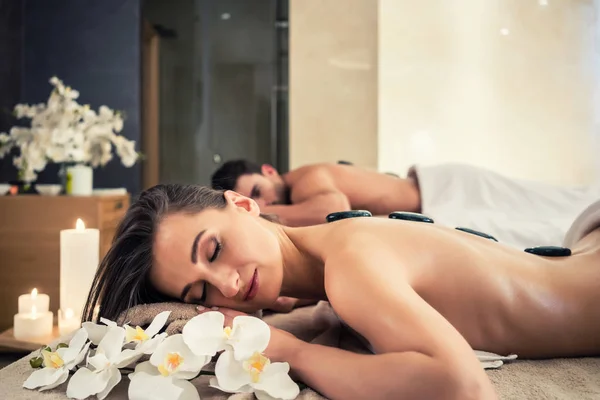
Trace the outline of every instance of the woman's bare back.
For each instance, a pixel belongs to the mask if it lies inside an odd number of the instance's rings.
[[[398,286],[406,280],[417,294],[454,326],[472,348],[502,354],[516,354],[524,358],[596,355],[600,353],[600,231],[595,231],[577,244],[571,256],[554,258],[533,255],[472,234],[433,224],[372,218],[357,218],[309,228],[299,238],[305,247],[324,260],[350,247],[362,246],[359,250],[368,255],[373,273],[386,276],[384,285]],[[348,288],[349,292],[360,292],[361,288]],[[349,274],[354,271],[346,270],[339,273]],[[387,253],[385,260],[378,253]],[[373,242],[364,238],[377,238]]]

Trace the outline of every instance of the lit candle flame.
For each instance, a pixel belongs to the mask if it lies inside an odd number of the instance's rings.
[[[65,311],[65,319],[71,319],[74,315],[74,313],[72,309],[71,308],[67,308]]]
[[[85,229],[85,225],[83,221],[79,218],[78,218],[76,222],[76,230],[79,231],[84,231]]]
[[[37,288],[34,288],[31,293],[32,300],[33,298],[34,300],[37,296],[38,292]]]
[[[37,310],[36,306],[32,306],[31,313],[33,318],[37,317],[36,316]]]

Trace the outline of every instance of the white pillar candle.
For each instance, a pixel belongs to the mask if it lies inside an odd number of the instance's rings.
[[[23,294],[18,297],[18,313],[30,313],[34,306],[38,313],[46,313],[49,309],[49,296],[46,294],[40,294],[35,287],[30,294]]]
[[[95,273],[99,263],[99,229],[86,229],[82,220],[78,219],[76,225],[76,229],[61,230],[60,235],[60,309],[64,310],[71,309],[76,318],[80,318],[88,296]]]
[[[37,338],[48,337],[52,335],[53,321],[53,313],[50,311],[38,313],[35,306],[33,306],[29,313],[19,313],[14,316],[13,325],[13,334],[16,339],[25,341]]]
[[[87,196],[92,195],[93,189],[93,171],[90,166],[82,165],[75,165],[67,168],[67,194],[77,196]]]
[[[81,323],[80,319],[75,314],[72,309],[69,308],[65,310],[58,310],[58,321],[59,333],[61,337],[72,332],[73,332],[81,327]]]

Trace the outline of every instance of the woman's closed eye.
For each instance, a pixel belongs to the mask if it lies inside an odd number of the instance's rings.
[[[200,304],[204,305],[207,297],[207,291],[208,285],[207,281],[203,281],[202,284],[202,294],[200,297],[191,295],[188,301],[190,302],[188,303],[195,304]]]
[[[205,303],[207,297],[207,293],[208,285],[206,281],[204,281],[203,284],[203,292],[201,297],[199,300],[200,303],[203,304]]]
[[[211,262],[211,263],[215,261],[221,252],[222,248],[222,244],[215,238],[212,239],[212,240],[214,244],[214,249],[213,254],[209,257],[208,261]]]

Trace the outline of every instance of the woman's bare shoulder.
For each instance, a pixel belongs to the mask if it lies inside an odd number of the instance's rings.
[[[338,280],[338,275],[359,275],[363,279],[381,279],[386,276],[396,275],[402,262],[402,252],[394,245],[400,245],[400,241],[389,240],[390,231],[385,229],[377,229],[369,225],[382,224],[374,221],[361,221],[357,220],[345,222],[341,221],[337,226],[332,226],[328,236],[327,250],[325,260],[325,268],[326,280],[329,276],[332,280]],[[360,279],[354,281],[358,283]]]

